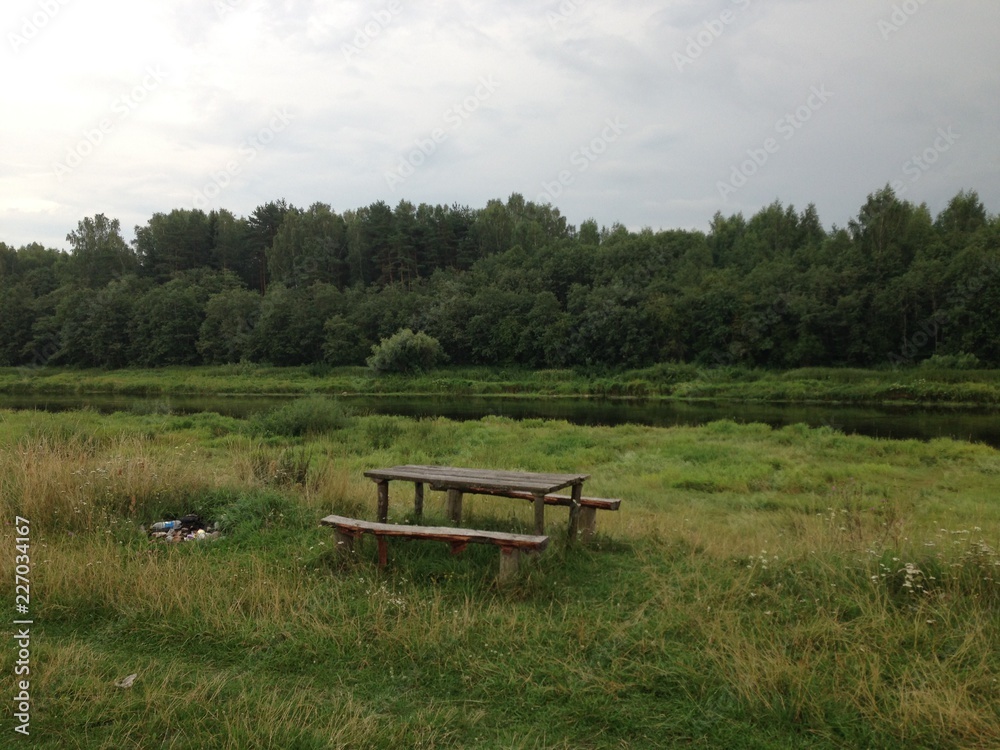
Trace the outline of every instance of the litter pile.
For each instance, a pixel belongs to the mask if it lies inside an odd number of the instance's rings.
[[[216,523],[210,527],[196,514],[188,514],[177,520],[171,520],[158,522],[151,525],[148,531],[150,539],[170,543],[176,543],[188,541],[200,541],[216,539],[220,534]]]

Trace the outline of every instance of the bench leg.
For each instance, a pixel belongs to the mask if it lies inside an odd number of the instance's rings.
[[[500,553],[500,568],[498,578],[498,583],[503,584],[516,577],[519,568],[520,552],[517,548],[511,548],[501,547]]]
[[[384,568],[387,563],[387,540],[381,535],[376,535],[376,538],[378,550],[378,564],[379,568]]]
[[[335,528],[335,537],[338,554],[341,558],[347,558],[351,556],[353,552],[353,546],[354,536]]]
[[[377,508],[377,520],[381,523],[387,523],[389,495],[388,490],[389,482],[386,480],[377,480],[378,503]]]
[[[580,510],[580,516],[581,536],[583,541],[586,542],[592,538],[596,530],[596,520],[597,508],[591,507],[582,507]]]
[[[578,534],[579,526],[580,502],[582,494],[582,484],[575,484],[572,489],[572,498],[570,506],[568,537],[567,542],[571,545],[575,542]]]
[[[452,489],[447,490],[447,503],[446,512],[451,521],[457,525],[461,525],[462,511],[462,504],[463,494],[460,490]]]
[[[534,533],[537,535],[544,535],[545,519],[544,521],[545,498],[545,494],[536,494],[534,497]]]
[[[417,520],[422,519],[424,499],[424,484],[421,482],[415,482],[414,506],[415,516]]]

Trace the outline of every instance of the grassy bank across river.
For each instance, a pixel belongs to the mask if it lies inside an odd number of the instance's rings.
[[[557,421],[487,418],[467,422],[347,414],[333,400],[311,397],[245,421],[213,413],[191,414],[0,411],[0,579],[15,579],[15,516],[30,522],[32,747],[561,748],[790,748],[895,747],[990,748],[1000,746],[1000,503],[1000,453],[986,446],[947,440],[923,442],[878,440],[796,425],[781,429],[721,421],[701,427],[583,427]],[[405,463],[590,474],[585,494],[624,498],[620,512],[602,514],[592,545],[554,544],[508,586],[496,585],[497,551],[474,545],[455,557],[441,543],[391,543],[387,568],[379,571],[374,541],[363,541],[354,560],[341,561],[320,518],[331,513],[373,519],[377,496],[363,470]],[[463,507],[468,527],[530,532],[533,509],[524,501],[468,496]],[[171,545],[149,542],[142,525],[195,512],[223,528],[219,540]],[[390,522],[412,522],[412,488],[392,488]],[[446,523],[443,493],[427,492],[425,521]],[[548,531],[554,541],[566,534],[565,508],[547,511]],[[18,650],[0,648],[0,672],[13,676]],[[135,673],[131,688],[115,685]]]
[[[331,368],[321,367],[277,368],[253,364],[108,371],[42,367],[0,369],[0,394],[82,394],[93,393],[131,395],[282,395],[318,393],[340,395],[508,395],[551,397],[618,397],[783,403],[895,404],[1000,406],[1000,370],[953,370],[922,367],[896,370],[866,370],[823,368],[777,371],[730,368],[703,369],[690,365],[668,364],[614,374],[592,375],[570,370],[528,370],[497,368],[444,368],[416,375],[376,375],[364,367]]]

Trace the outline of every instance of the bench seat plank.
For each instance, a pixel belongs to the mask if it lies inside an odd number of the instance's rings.
[[[493,544],[505,548],[541,551],[545,549],[549,540],[547,536],[524,535],[500,532],[448,527],[417,526],[374,522],[334,515],[322,518],[320,524],[358,533],[371,533],[377,536],[392,536],[445,541],[460,544],[474,543]]]
[[[526,535],[448,527],[412,526],[374,522],[334,515],[330,515],[320,520],[320,524],[333,527],[337,538],[337,548],[342,553],[350,552],[354,539],[365,533],[375,534],[378,545],[378,567],[384,567],[387,563],[387,537],[391,537],[445,541],[449,543],[453,555],[462,552],[469,543],[493,544],[500,547],[500,565],[498,581],[504,583],[514,577],[518,569],[520,557],[524,554],[540,552],[546,548],[549,540],[547,536]]]
[[[580,505],[583,507],[589,507],[606,510],[615,511],[619,510],[622,500],[619,498],[604,498],[584,496],[580,498]],[[546,503],[567,505],[571,503],[571,497],[566,495],[547,495],[545,498]]]

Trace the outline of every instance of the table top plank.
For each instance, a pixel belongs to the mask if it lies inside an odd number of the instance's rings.
[[[429,483],[433,489],[461,489],[472,493],[477,488],[494,490],[521,491],[546,494],[585,481],[591,475],[585,474],[565,474],[473,469],[457,467],[417,465],[404,465],[383,469],[377,469],[364,472],[365,477],[377,480],[400,480]]]

